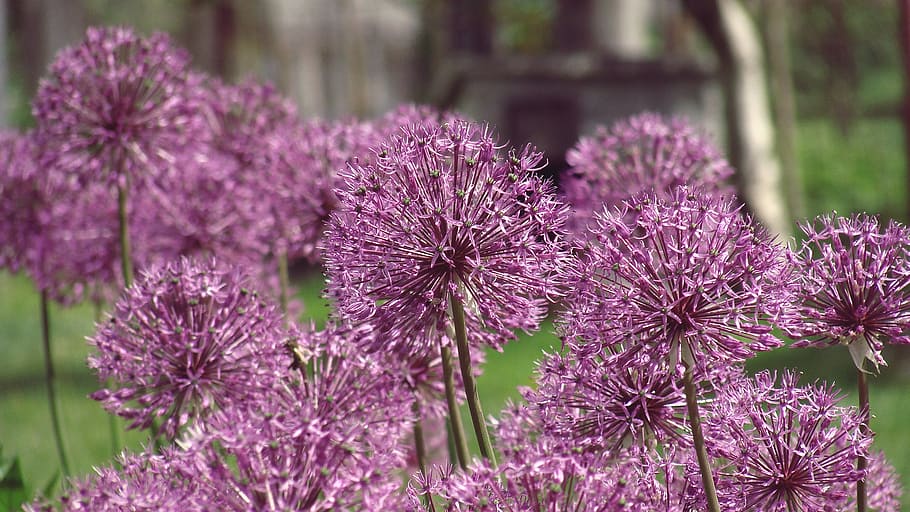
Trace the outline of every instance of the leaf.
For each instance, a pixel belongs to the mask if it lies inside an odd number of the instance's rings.
[[[4,462],[0,466],[0,510],[19,510],[28,499],[28,494],[22,474],[19,458],[16,457],[11,460]]]
[[[42,497],[49,498],[54,496],[54,491],[59,481],[61,474],[58,468],[53,474],[47,484],[42,488],[41,493]]]

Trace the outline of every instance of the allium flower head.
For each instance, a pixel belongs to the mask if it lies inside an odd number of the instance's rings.
[[[527,398],[537,407],[552,435],[559,435],[573,440],[578,447],[616,452],[628,446],[651,447],[655,442],[663,444],[691,444],[686,436],[687,429],[685,396],[674,373],[651,365],[628,364],[611,358],[582,361],[556,354],[550,356],[539,366],[538,390]]]
[[[281,327],[281,319],[275,308],[262,302],[257,293],[247,288],[249,279],[240,272],[221,269],[214,262],[200,263],[182,258],[177,262],[146,272],[117,303],[109,320],[99,325],[96,333],[89,341],[99,352],[89,357],[89,366],[96,370],[101,381],[112,377],[118,386],[95,392],[91,397],[103,402],[106,410],[132,420],[131,428],[146,428],[157,417],[162,418],[161,432],[172,439],[182,426],[219,408],[253,398],[269,390],[291,362],[284,346],[286,335]]]
[[[357,332],[331,329],[318,333],[300,332],[294,342],[300,364],[309,366],[293,379],[282,380],[273,392],[219,411],[193,427],[181,443],[185,451],[180,456],[180,466],[186,478],[200,483],[199,510],[205,510],[206,503],[225,503],[225,510],[397,510],[400,480],[395,470],[403,465],[404,455],[398,442],[411,421],[409,403],[405,394],[392,384],[393,376],[373,359],[364,356],[350,339]]]
[[[36,159],[36,149],[31,136],[11,131],[1,131],[0,136],[0,268],[15,272],[24,265],[32,245],[32,240],[39,235],[42,210],[50,193],[44,190],[37,171]]]
[[[586,355],[604,350],[618,354],[624,361],[640,357],[654,361],[682,362],[703,370],[743,361],[755,352],[780,346],[768,324],[790,300],[787,279],[787,264],[781,247],[730,202],[680,186],[669,199],[640,196],[625,203],[623,208],[598,214],[590,235],[592,242],[587,244],[571,274],[576,284],[567,301],[562,327],[567,342]]]
[[[296,108],[293,103],[270,84],[262,84],[249,80],[237,85],[224,84],[213,80],[209,85],[212,95],[210,107],[214,116],[213,122],[214,144],[222,151],[236,158],[245,169],[258,179],[264,179],[264,166],[267,162],[268,150],[267,144],[271,138],[284,132],[296,124],[299,120]]]
[[[330,215],[337,207],[339,202],[335,190],[343,185],[342,173],[349,163],[367,164],[372,156],[370,148],[379,144],[381,139],[372,125],[352,119],[337,121],[327,121],[315,119],[299,123],[288,129],[278,133],[269,139],[268,158],[270,162],[268,177],[261,183],[268,195],[275,228],[266,232],[274,246],[280,251],[286,251],[289,258],[304,258],[312,262],[320,256],[318,249]]]
[[[609,209],[620,206],[623,201],[643,193],[652,193],[662,198],[669,197],[678,186],[685,185],[700,188],[705,192],[726,194],[732,191],[723,183],[734,172],[714,144],[682,118],[667,120],[656,114],[645,113],[616,122],[610,129],[600,125],[593,136],[583,137],[567,154],[566,158],[570,168],[564,173],[560,183],[567,200],[574,210],[570,224],[573,236],[583,234],[585,227],[605,205]]]
[[[447,309],[452,295],[465,304],[470,338],[497,347],[514,336],[512,328],[535,329],[545,313],[546,297],[557,292],[553,277],[561,260],[561,230],[568,210],[554,197],[552,185],[533,172],[542,156],[528,147],[502,154],[487,129],[462,120],[442,125],[411,125],[380,148],[373,163],[350,165],[345,190],[339,190],[341,205],[331,219],[325,247],[330,293],[338,302],[342,316],[357,321],[369,321],[393,343],[405,343],[414,352],[430,351],[449,327]]]
[[[729,510],[781,512],[833,510],[842,510],[855,482],[865,475],[854,467],[857,456],[866,454],[871,443],[871,435],[861,433],[862,416],[858,410],[838,405],[842,397],[834,387],[823,384],[798,387],[798,374],[786,371],[779,380],[773,373],[763,372],[736,385],[721,388],[713,403],[713,410],[705,416],[706,429],[714,440],[722,440],[708,445],[709,453],[729,461],[729,466],[718,472],[718,493],[730,500]]]
[[[799,273],[799,304],[785,324],[789,335],[800,340],[792,345],[796,347],[847,344],[856,367],[861,368],[864,360],[868,358],[876,367],[887,364],[880,353],[884,343],[910,344],[910,234],[910,230],[893,220],[884,228],[873,216],[855,215],[848,218],[828,215],[800,225],[807,238],[799,251],[791,253],[791,258]]]
[[[173,150],[183,144],[187,132],[196,130],[196,110],[188,92],[187,80],[189,57],[185,51],[175,48],[165,34],[157,33],[149,37],[140,37],[128,27],[89,28],[83,41],[60,52],[40,85],[33,104],[33,112],[45,152],[42,163],[59,168],[82,183],[104,181],[109,184],[124,180],[129,175],[159,174],[172,160]],[[200,137],[202,132],[194,132],[195,137]]]
[[[654,510],[681,511],[677,474],[667,472],[667,466],[658,460],[645,457],[619,457],[574,447],[572,439],[562,439],[543,429],[533,409],[520,406],[508,406],[495,427],[503,448],[503,460],[498,469],[493,469],[484,461],[474,465],[469,472],[453,473],[445,466],[432,468],[426,474],[418,473],[409,481],[408,492],[412,510],[481,511],[529,511],[556,512],[571,510],[588,512],[603,511],[618,511],[649,512]],[[441,508],[431,508],[420,502],[427,493],[443,503]]]
[[[117,468],[108,466],[94,469],[94,474],[87,478],[69,480],[64,495],[59,498],[59,503],[53,504],[45,499],[24,507],[27,512],[50,512],[57,510],[64,512],[121,512],[125,510],[137,512],[173,512],[199,510],[186,507],[198,491],[194,482],[174,477],[170,461],[172,454],[168,448],[163,454],[120,455],[117,459]],[[210,508],[220,508],[217,503],[209,503]]]

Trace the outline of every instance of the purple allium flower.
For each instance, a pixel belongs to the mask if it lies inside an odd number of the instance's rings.
[[[245,173],[249,173],[252,179],[261,180],[265,178],[268,161],[268,141],[277,135],[282,135],[299,121],[298,113],[292,101],[278,92],[272,84],[262,84],[249,80],[238,85],[227,85],[210,78],[208,86],[211,90],[210,107],[214,118],[213,123],[214,145],[221,151],[236,158]]]
[[[187,80],[189,61],[188,53],[174,47],[167,35],[158,33],[146,38],[138,36],[129,27],[89,28],[83,41],[60,52],[50,67],[48,76],[42,80],[32,106],[43,151],[42,163],[59,169],[82,183],[103,181],[108,184],[121,183],[129,176],[160,175],[173,160],[173,151],[184,144],[189,133],[195,138],[202,137],[197,120],[197,110],[189,99]]]
[[[261,239],[268,226],[268,221],[263,219],[262,198],[259,193],[238,180],[238,162],[230,156],[214,151],[187,151],[178,156],[180,175],[170,176],[147,185],[143,197],[137,197],[150,219],[143,223],[134,222],[146,240],[138,252],[159,261],[169,261],[181,257],[215,257],[222,263],[256,269],[262,265],[262,254],[267,252]]]
[[[186,449],[178,461],[186,478],[198,482],[200,503],[225,503],[227,510],[398,510],[400,479],[394,470],[403,466],[403,453],[398,442],[411,420],[408,397],[393,385],[394,376],[371,359],[358,352],[349,337],[358,333],[331,329],[320,333],[301,333],[295,342],[300,364],[305,366],[295,380],[285,380],[272,392],[216,412],[203,423],[196,424],[181,443]]]
[[[37,179],[37,168],[35,160],[35,149],[32,136],[4,130],[0,134],[0,268],[16,273],[24,265],[31,243],[40,230],[40,210],[49,194],[42,189]]]
[[[89,357],[89,366],[96,370],[101,381],[113,378],[118,387],[95,392],[91,397],[102,402],[108,411],[132,420],[131,428],[146,428],[156,417],[164,419],[159,432],[174,439],[180,428],[215,409],[253,398],[269,390],[291,362],[283,344],[287,336],[281,327],[281,319],[275,308],[262,302],[257,293],[247,288],[250,279],[240,272],[221,269],[213,262],[201,264],[184,258],[177,262],[146,272],[116,304],[110,320],[99,325],[96,333],[89,341],[99,352]]]
[[[881,354],[883,343],[910,344],[910,236],[910,230],[893,220],[884,228],[875,217],[855,214],[849,218],[827,215],[800,225],[807,238],[800,250],[790,254],[794,265],[799,271],[799,305],[788,318],[786,329],[791,336],[800,340],[792,345],[798,347],[843,344],[847,346],[857,368],[861,368],[866,358],[877,367],[886,364]]]
[[[733,174],[733,170],[713,144],[683,119],[677,118],[667,121],[657,114],[645,113],[616,122],[610,129],[600,125],[593,136],[583,137],[567,154],[566,159],[570,166],[561,179],[561,185],[567,200],[575,210],[570,223],[573,235],[583,235],[585,227],[606,204],[607,210],[620,206],[623,201],[645,192],[663,198],[671,197],[678,186],[685,185],[699,188],[708,193],[727,194],[732,190],[722,183]]]
[[[682,493],[679,479],[673,466],[640,453],[635,456],[619,458],[576,447],[572,439],[556,437],[542,427],[533,409],[519,406],[507,406],[501,419],[495,423],[504,459],[496,471],[483,462],[474,466],[470,472],[453,474],[444,467],[432,468],[427,474],[419,473],[410,481],[408,492],[412,510],[433,510],[420,502],[427,493],[444,502],[440,510],[459,511],[529,510],[554,512],[567,510],[590,511],[651,511],[655,510],[682,511],[680,506]]]
[[[575,358],[554,354],[547,357],[539,366],[538,390],[528,395],[528,400],[537,407],[551,435],[560,435],[572,440],[580,448],[618,452],[625,446],[649,447],[656,443],[689,445],[685,397],[676,373],[652,365],[630,364],[611,358],[580,361]]]
[[[545,313],[545,298],[555,293],[554,275],[561,260],[561,230],[568,210],[555,198],[551,184],[533,173],[542,156],[529,147],[501,155],[488,129],[461,120],[450,124],[409,126],[382,146],[372,164],[351,164],[345,190],[338,190],[341,204],[332,217],[325,244],[330,296],[336,298],[341,316],[356,322],[370,321],[389,343],[406,347],[414,353],[431,351],[451,326],[447,309],[452,295],[465,304],[468,329],[475,344],[480,342],[499,348],[506,340],[514,338],[513,328],[535,329]]]
[[[852,485],[864,475],[853,466],[857,457],[866,454],[872,441],[871,435],[861,433],[862,416],[857,409],[838,405],[842,397],[833,386],[821,383],[798,387],[799,374],[787,371],[778,379],[776,375],[766,371],[737,384],[720,388],[705,421],[709,444],[709,452],[728,461],[728,467],[718,471],[718,495],[730,501],[725,510],[795,511],[840,510],[853,489]]]
[[[90,295],[97,300],[111,296],[120,279],[116,216],[116,203],[105,186],[96,183],[75,188],[54,177],[55,170],[43,170],[37,165],[38,151],[34,131],[19,135],[4,133],[0,139],[0,151],[4,164],[0,170],[0,223],[0,266],[13,271],[24,269],[49,298],[66,305],[75,303]]]
[[[883,452],[876,451],[869,454],[867,460],[868,464],[865,477],[867,494],[866,504],[868,510],[879,512],[898,512],[901,508],[901,498],[903,491],[899,477],[894,468],[886,459]],[[844,492],[851,498],[842,509],[843,512],[848,512],[856,509],[855,496],[855,486],[844,482]]]
[[[340,121],[309,120],[277,134],[269,140],[270,173],[262,185],[266,188],[272,208],[274,228],[267,233],[277,251],[286,251],[290,259],[304,258],[312,262],[320,256],[317,247],[323,236],[329,216],[339,203],[334,189],[343,186],[342,173],[350,161],[365,164],[373,157],[369,148],[378,144],[381,140],[371,125],[353,119]]]
[[[597,215],[597,224],[589,229],[592,242],[587,244],[571,274],[575,283],[561,322],[566,341],[584,355],[606,350],[626,361],[639,357],[655,361],[683,362],[704,371],[743,361],[757,351],[768,350],[782,344],[772,335],[769,320],[776,318],[789,301],[788,268],[782,247],[776,245],[766,231],[740,212],[734,204],[681,186],[667,199],[640,196],[625,203],[623,208]]]
[[[25,506],[25,510],[48,512],[56,510],[63,512],[120,512],[126,510],[138,512],[175,512],[193,510],[186,507],[197,491],[192,481],[173,478],[172,471],[168,460],[172,453],[168,448],[163,455],[145,453],[141,455],[122,455],[117,458],[117,469],[108,466],[94,469],[94,475],[88,478],[70,480],[57,504],[44,499]],[[212,507],[217,507],[217,503],[212,503]]]

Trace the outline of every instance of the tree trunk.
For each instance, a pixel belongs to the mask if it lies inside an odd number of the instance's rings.
[[[684,0],[685,7],[694,16],[716,52],[720,62],[725,96],[729,153],[731,163],[738,171],[738,184],[742,198],[755,217],[771,232],[785,238],[791,234],[791,223],[781,189],[781,168],[774,151],[774,128],[769,106],[763,57],[759,34],[744,6],[738,0]]]

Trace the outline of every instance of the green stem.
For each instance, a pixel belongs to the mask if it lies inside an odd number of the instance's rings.
[[[685,370],[683,379],[689,420],[691,426],[696,453],[709,510],[711,512],[720,512],[720,509],[710,463],[707,455],[698,407],[692,368],[689,363],[684,362]]]
[[[460,412],[456,397],[454,374],[454,370],[452,358],[451,348],[447,346],[441,346],[441,354],[445,389],[447,402],[449,413],[449,423],[454,444],[456,457],[461,468],[466,469],[469,458],[468,453],[467,444],[462,424]]]
[[[414,430],[413,434],[414,436],[416,453],[419,469],[425,476],[427,473],[426,463],[427,457],[425,441],[423,431],[422,420],[417,402],[415,401],[414,405],[415,419]]]
[[[861,435],[869,435],[870,431],[869,424],[870,411],[869,404],[869,393],[867,377],[861,365],[857,370],[858,382],[859,406],[862,417],[862,422],[860,426]],[[867,499],[866,482],[865,477],[857,481],[856,494],[857,508],[857,512],[866,512],[867,509],[866,504]],[[866,472],[867,464],[867,460],[865,456],[861,455],[857,457],[856,465],[858,471]]]
[[[470,350],[467,339],[464,309],[461,301],[452,293],[450,299],[458,356],[466,397],[481,455],[488,460],[493,468],[497,467],[495,456],[490,439],[480,401],[473,372]]]
[[[279,296],[281,310],[286,317],[288,310],[288,304],[289,278],[287,252],[282,251],[277,254],[277,260],[280,288],[280,298]],[[287,318],[285,318],[285,323],[287,323]]]
[[[120,454],[122,447],[122,440],[120,432],[121,430],[116,415],[112,414],[108,414],[108,422],[111,454],[112,458]],[[102,305],[100,300],[94,300],[94,315],[96,324],[100,323],[102,315]],[[107,384],[108,389],[112,389],[114,384],[112,379],[108,379]]]
[[[52,427],[62,471],[64,476],[68,477],[71,473],[64,445],[61,427],[59,408],[55,387],[55,375],[50,342],[49,305],[46,291],[42,290],[40,296],[41,321],[45,368],[45,380],[48,397]]]
[[[132,286],[133,280],[133,268],[131,256],[129,232],[129,226],[127,212],[127,184],[118,185],[118,202],[119,230],[122,270],[125,287],[128,288]]]

